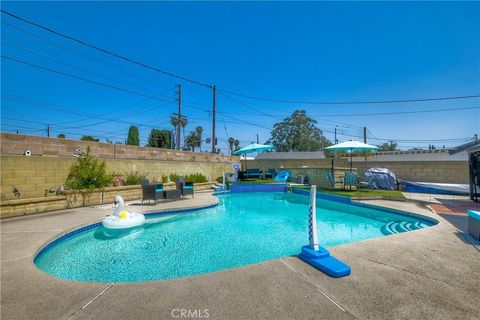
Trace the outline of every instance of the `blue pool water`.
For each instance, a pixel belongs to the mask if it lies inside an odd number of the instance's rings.
[[[192,212],[167,214],[149,218],[144,226],[124,233],[112,233],[102,227],[93,228],[70,237],[41,252],[35,259],[35,264],[42,270],[60,278],[80,281],[127,282],[155,280],[182,277],[211,272],[260,262],[285,256],[298,254],[302,246],[308,243],[307,227],[308,211],[308,196],[285,193],[242,193],[222,195],[218,206]],[[317,199],[317,223],[320,244],[327,247],[426,227],[434,223],[425,220],[381,210]]]

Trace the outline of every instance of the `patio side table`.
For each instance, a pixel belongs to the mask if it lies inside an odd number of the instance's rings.
[[[181,190],[175,189],[171,190],[164,190],[164,197],[165,201],[172,200],[182,199],[181,198]]]

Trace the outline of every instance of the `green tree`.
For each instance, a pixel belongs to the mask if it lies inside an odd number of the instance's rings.
[[[233,137],[229,137],[228,140],[229,147],[230,153],[231,155],[233,152],[233,151],[235,140]]]
[[[132,145],[139,146],[140,143],[139,138],[139,132],[138,127],[131,125],[129,129],[128,135],[127,139],[125,143],[127,145]]]
[[[234,141],[235,151],[240,149],[240,141],[236,139]]]
[[[148,138],[148,142],[147,146],[151,147],[164,148],[170,149],[171,148],[172,136],[171,131],[167,130],[151,129],[151,130],[150,134]]]
[[[391,143],[382,143],[384,144],[377,146],[380,148],[376,151],[396,151],[397,149],[397,143],[393,142],[389,142]]]
[[[192,151],[195,151],[195,146],[197,146],[198,137],[196,132],[194,131],[193,131],[186,137],[185,141],[185,145],[191,148]]]
[[[88,188],[92,189],[96,188],[100,188],[108,186],[112,183],[113,176],[107,173],[105,163],[104,161],[99,161],[98,159],[91,155],[90,148],[88,147],[85,154],[79,156],[76,163],[71,166],[69,172],[66,182],[66,186],[75,190]]]
[[[94,137],[90,135],[83,135],[80,140],[87,141],[99,142],[99,139]]]
[[[174,115],[172,115],[170,121],[175,130],[175,146],[176,149],[179,149],[180,145],[180,142],[178,141],[176,141],[177,139],[177,133],[179,129],[179,121],[178,116]]]
[[[59,133],[61,134],[58,134],[57,138],[60,138],[65,139],[66,137],[67,136],[63,133]]]
[[[197,143],[196,146],[198,146],[201,153],[202,140],[202,138],[203,130],[204,130],[202,126],[197,126],[195,130],[196,132],[197,139]]]
[[[183,134],[183,143],[185,146],[186,142],[185,129],[186,125],[187,127],[188,121],[186,117],[181,117],[180,120],[179,124],[182,128]]]
[[[180,126],[183,130],[184,143],[185,145],[185,128],[188,123],[188,121],[186,117],[180,117],[180,120],[177,115],[172,115],[170,121],[176,130],[180,130]],[[180,141],[177,141],[177,147],[175,148],[179,149],[181,145]],[[203,132],[203,127],[202,130]]]
[[[307,116],[305,110],[295,110],[291,116],[286,118],[281,122],[275,124],[268,143],[273,145],[276,151],[282,152],[295,151],[318,151],[325,147],[330,146],[331,142],[324,137],[321,130],[317,127],[316,128],[317,121]]]

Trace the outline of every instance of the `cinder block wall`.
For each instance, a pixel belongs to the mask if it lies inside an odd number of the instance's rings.
[[[213,180],[222,175],[223,171],[232,172],[231,164],[239,161],[239,157],[234,157],[227,155],[189,152],[166,149],[109,144],[93,142],[1,133],[0,138],[0,182],[2,199],[13,197],[12,188],[16,187],[20,192],[23,198],[44,197],[45,190],[65,183],[70,166],[75,162],[74,154],[77,149],[84,150],[89,146],[93,155],[105,161],[108,171],[123,174],[133,171],[137,171],[147,175],[149,179],[160,178],[164,175],[174,174],[182,175],[200,173]],[[32,151],[32,156],[23,156],[26,149]]]
[[[469,169],[467,161],[374,161],[368,160],[366,161],[354,161],[353,166],[362,177],[364,172],[373,167],[387,168],[393,171],[398,178],[411,181],[422,182],[445,183],[452,183],[469,184]],[[317,160],[254,160],[248,161],[248,168],[259,168],[265,171],[270,168],[282,169],[283,168],[300,168],[304,167],[311,168],[331,168],[331,159],[319,159]],[[335,167],[349,167],[349,159],[343,158],[341,159],[335,159]]]
[[[469,183],[469,167],[467,161],[369,161],[365,162],[360,161],[352,163],[357,169],[362,176],[365,171],[373,167],[387,168],[393,171],[396,175],[396,177],[404,180],[420,182],[467,184]]]
[[[276,160],[267,159],[263,160],[253,160],[247,161],[247,168],[259,168],[265,171],[271,168],[279,169],[286,168],[300,168],[304,167],[315,168],[331,168],[332,159],[326,159],[304,160]],[[335,159],[333,164],[337,167],[348,167],[348,159]],[[245,161],[241,161],[242,167],[243,169]]]
[[[99,158],[106,159],[138,159],[161,160],[197,161],[204,162],[219,162],[230,163],[239,161],[239,157],[227,155],[182,151],[167,149],[103,143],[75,140],[51,138],[16,134],[0,133],[0,153],[3,155],[23,155],[26,150],[30,150],[33,156],[47,156],[72,157],[77,149],[85,150],[89,147],[93,155]]]
[[[66,181],[70,166],[75,162],[75,158],[56,157],[22,156],[8,156],[2,155],[0,158],[0,182],[2,197],[3,200],[5,193],[9,199],[14,198],[12,190],[15,187],[19,190],[23,198],[31,198],[44,196],[45,190],[53,187],[57,188]],[[136,171],[146,174],[149,179],[161,179],[162,175],[167,175],[171,173],[175,173],[179,175],[183,175],[195,173],[201,173],[212,180],[222,175],[222,171],[231,172],[231,163],[219,162],[168,161],[142,160],[108,159],[104,159],[106,166],[108,172],[125,173]]]

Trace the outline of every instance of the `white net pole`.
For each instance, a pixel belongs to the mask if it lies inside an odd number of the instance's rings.
[[[314,249],[315,251],[319,250],[318,237],[317,227],[316,220],[316,185],[312,185],[310,191],[310,195],[309,218],[309,242],[310,248]]]

